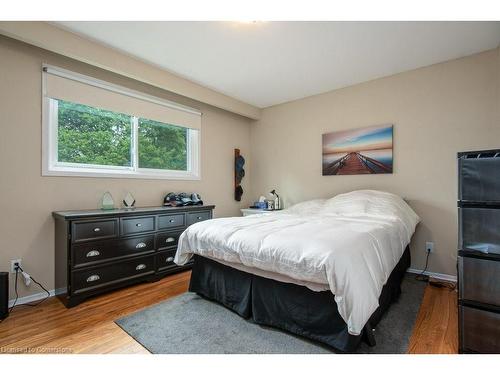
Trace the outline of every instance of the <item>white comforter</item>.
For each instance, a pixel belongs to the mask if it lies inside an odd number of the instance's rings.
[[[194,253],[213,259],[287,276],[295,280],[328,285],[335,298],[340,314],[347,324],[350,335],[359,335],[369,318],[378,306],[378,300],[383,286],[409,243],[419,219],[410,207],[398,196],[382,192],[365,190],[340,195],[328,200],[318,200],[302,203],[280,212],[243,217],[221,218],[198,223],[189,227],[180,237],[175,262],[180,265],[186,264]]]

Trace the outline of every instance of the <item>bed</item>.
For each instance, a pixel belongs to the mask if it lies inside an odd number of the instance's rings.
[[[420,219],[403,199],[396,195],[379,191],[364,190],[338,195],[330,199],[303,202],[282,211],[244,217],[220,218],[194,224],[181,235],[174,261],[180,266],[195,258],[189,289],[206,298],[217,301],[247,319],[252,319],[257,323],[279,328],[326,344],[340,351],[353,351],[364,338],[374,345],[372,330],[390,305],[400,295],[400,283],[410,263],[409,243]]]

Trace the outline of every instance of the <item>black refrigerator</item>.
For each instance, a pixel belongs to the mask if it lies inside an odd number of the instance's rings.
[[[458,246],[459,349],[461,353],[500,353],[500,150],[488,150],[458,153],[458,175],[459,179],[458,200],[459,235]]]

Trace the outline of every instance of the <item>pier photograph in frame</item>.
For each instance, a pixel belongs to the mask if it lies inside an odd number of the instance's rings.
[[[393,124],[389,124],[326,133],[322,135],[322,171],[324,176],[331,175],[385,174],[393,172]]]

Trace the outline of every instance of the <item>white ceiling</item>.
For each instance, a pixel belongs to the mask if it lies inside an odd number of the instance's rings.
[[[258,22],[254,23],[226,22],[93,22],[56,22],[59,26],[122,51],[215,90],[258,107],[266,107],[374,79],[495,48],[500,44],[500,22]]]

